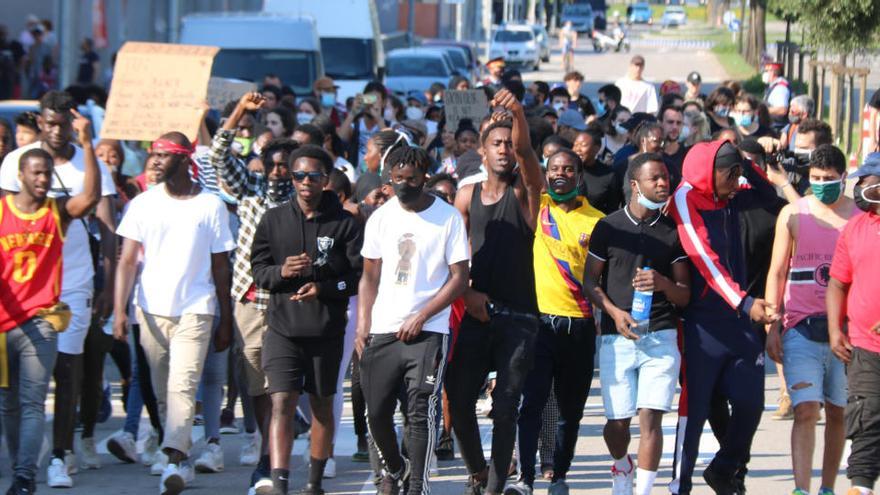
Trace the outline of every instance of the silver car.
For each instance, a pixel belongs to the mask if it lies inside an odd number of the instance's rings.
[[[425,92],[433,83],[438,82],[446,85],[451,77],[456,74],[449,56],[444,50],[436,48],[405,48],[393,50],[386,55],[386,70],[384,83],[388,90],[392,91],[398,95],[405,95],[412,91]]]
[[[663,28],[667,28],[671,26],[681,26],[687,24],[687,16],[685,10],[679,6],[668,6],[665,10],[661,18],[661,25]]]

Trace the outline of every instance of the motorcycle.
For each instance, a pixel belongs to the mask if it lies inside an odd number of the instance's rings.
[[[606,50],[613,50],[617,52],[624,50],[628,53],[630,50],[630,43],[624,31],[618,27],[615,27],[611,37],[600,31],[593,31],[592,41],[595,52],[600,53]]]

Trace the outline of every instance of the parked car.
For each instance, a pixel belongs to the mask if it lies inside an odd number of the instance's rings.
[[[653,15],[651,7],[648,3],[636,3],[629,8],[628,17],[628,23],[632,24],[634,23],[649,24],[653,24]]]
[[[536,39],[539,49],[540,57],[542,62],[549,62],[551,53],[551,39],[545,27],[540,24],[532,24],[531,27]]]
[[[671,26],[681,26],[687,24],[687,15],[683,7],[677,6],[670,6],[665,9],[661,19],[661,25],[663,28],[667,28]]]
[[[489,59],[497,57],[504,57],[507,66],[519,66],[536,70],[540,67],[541,56],[539,47],[534,33],[528,25],[506,25],[495,31],[491,39],[489,50]]]
[[[563,5],[562,14],[560,21],[560,25],[564,25],[568,21],[572,22],[572,26],[578,33],[583,32],[591,33],[594,29],[594,12],[591,4],[584,3],[578,4],[567,4]]]
[[[480,67],[475,44],[471,42],[450,40],[446,39],[427,39],[422,42],[422,47],[445,46],[456,47],[462,50],[466,58],[468,71],[472,76],[472,81],[476,81],[481,78]]]
[[[458,75],[467,78],[472,85],[476,80],[476,73],[472,72],[469,66],[467,56],[464,48],[456,46],[428,46],[422,45],[422,48],[427,49],[431,49],[443,52],[448,56],[452,66],[454,75]]]
[[[435,81],[447,85],[451,76],[455,75],[452,62],[447,54],[442,49],[418,47],[420,48],[406,48],[393,50],[386,55],[385,87],[399,96],[403,96],[412,91],[425,92]]]

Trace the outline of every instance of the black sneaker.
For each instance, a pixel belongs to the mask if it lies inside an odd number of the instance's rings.
[[[735,483],[735,477],[731,475],[726,475],[720,472],[713,462],[703,471],[703,478],[708,486],[714,491],[716,495],[737,495],[737,487]]]
[[[301,495],[324,495],[325,491],[319,486],[315,486],[308,482],[299,493]]]
[[[455,459],[454,442],[452,436],[444,431],[439,440],[438,447],[434,450],[438,461],[450,461]]]
[[[15,477],[12,484],[6,493],[6,495],[32,495],[36,492],[34,480],[30,480],[22,477]]]

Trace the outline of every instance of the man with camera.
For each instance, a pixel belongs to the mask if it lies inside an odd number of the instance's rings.
[[[760,138],[759,142],[764,148],[768,155],[768,161],[767,174],[770,181],[781,190],[786,200],[790,203],[796,203],[810,187],[808,166],[812,152],[822,144],[832,144],[833,135],[830,126],[825,122],[815,119],[805,119],[800,122],[794,141],[793,151],[788,151],[780,140],[769,137]]]

